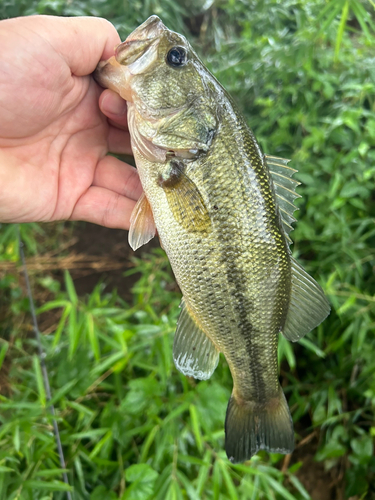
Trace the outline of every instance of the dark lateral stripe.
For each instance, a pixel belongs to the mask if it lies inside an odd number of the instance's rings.
[[[228,261],[228,255],[233,255],[233,251],[236,244],[236,228],[231,231],[222,231],[220,226],[220,246],[221,256],[225,266],[227,281],[234,296],[230,298],[236,312],[238,333],[243,339],[248,357],[245,361],[250,377],[249,382],[252,386],[255,398],[259,401],[263,400],[268,392],[267,387],[271,383],[269,370],[270,366],[264,366],[264,361],[266,350],[274,348],[267,340],[268,335],[265,336],[263,345],[259,345],[259,336],[273,332],[261,332],[255,329],[251,321],[255,306],[247,295],[248,277],[238,266],[238,261],[235,257]],[[250,188],[244,184],[251,181],[250,176],[246,180],[245,163],[246,158],[251,161],[252,168],[260,182],[259,187],[266,205],[265,210],[270,227],[277,225],[276,217],[277,213],[275,209],[273,197],[268,182],[262,182],[262,178],[268,179],[263,160],[259,155],[254,136],[245,124],[240,133],[243,144],[237,142],[238,148],[233,148],[232,138],[226,136],[223,141],[227,142],[226,149],[233,167],[237,171],[238,187],[243,193],[243,199],[246,199],[246,193]],[[243,119],[238,116],[239,124]],[[277,370],[274,376],[277,380]],[[276,360],[278,353],[274,353]],[[275,326],[278,321],[275,317]],[[279,250],[283,251],[278,244]]]
[[[220,250],[222,259],[226,262],[225,269],[227,281],[234,296],[230,297],[236,313],[238,332],[242,337],[246,347],[248,369],[251,379],[249,382],[253,385],[256,392],[254,396],[260,399],[266,392],[266,382],[263,377],[261,353],[258,346],[252,342],[252,337],[257,334],[249,318],[250,313],[255,308],[252,302],[246,295],[247,290],[246,283],[246,276],[241,269],[237,266],[236,259],[228,261],[226,257],[230,251],[233,245],[233,236],[228,232],[221,233],[221,241]],[[235,357],[237,353],[233,353]]]

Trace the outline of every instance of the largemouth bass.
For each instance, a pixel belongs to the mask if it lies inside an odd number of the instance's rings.
[[[294,172],[284,159],[264,155],[233,100],[200,60],[185,37],[166,28],[157,16],[152,16],[116,48],[114,56],[98,66],[94,76],[100,84],[117,92],[128,101],[128,121],[134,156],[144,191],[132,214],[129,241],[134,250],[149,241],[157,231],[183,295],[180,314],[174,339],[173,354],[176,366],[183,374],[200,379],[208,379],[217,367],[220,351],[226,357],[233,379],[233,391],[228,406],[225,424],[225,445],[228,458],[235,463],[247,460],[260,449],[281,453],[291,453],[294,447],[294,435],[292,418],[278,378],[277,348],[280,331],[288,340],[296,341],[323,321],[331,310],[321,288],[291,256],[289,233],[292,228],[296,181],[291,178]]]

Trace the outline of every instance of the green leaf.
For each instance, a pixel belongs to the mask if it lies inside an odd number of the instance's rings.
[[[64,386],[57,390],[55,390],[52,396],[50,403],[52,405],[54,405],[69,392],[70,392],[72,388],[76,386],[77,382],[77,379],[73,379],[65,384]]]
[[[311,497],[304,487],[300,481],[294,474],[290,474],[288,477],[290,481],[297,490],[301,495],[304,500],[311,500]]]
[[[154,470],[147,464],[134,464],[127,468],[125,472],[125,477],[127,481],[132,482],[141,480],[147,482],[154,481],[158,477],[158,473]]]
[[[219,463],[227,490],[231,499],[232,500],[238,500],[239,498],[235,487],[232,479],[230,475],[229,470],[230,470],[225,463],[225,462],[220,460]]]
[[[39,397],[39,399],[41,406],[45,407],[46,403],[46,395],[43,377],[39,359],[38,356],[34,355],[33,358],[33,363],[34,369],[37,385]]]
[[[373,440],[371,436],[367,435],[364,435],[357,438],[351,440],[350,444],[352,449],[355,454],[362,458],[366,460],[373,456]]]
[[[72,359],[74,354],[76,351],[79,344],[80,336],[80,331],[77,320],[77,312],[73,304],[69,314],[68,324],[69,340],[69,359]]]
[[[4,342],[3,346],[1,347],[0,354],[0,371],[2,366],[6,355],[8,350],[9,346],[8,342]]]
[[[27,489],[35,489],[53,491],[73,491],[71,487],[63,482],[59,481],[56,480],[47,482],[36,480],[28,480],[24,482],[23,483],[23,487]]]
[[[112,491],[108,490],[105,486],[101,485],[97,486],[91,494],[90,496],[90,500],[114,500],[118,499],[118,496]]]
[[[273,491],[278,493],[280,496],[286,500],[296,500],[296,498],[281,484],[277,481],[271,477],[269,476],[267,479],[269,485],[273,490]]]
[[[64,472],[66,473],[70,471],[67,469],[62,469],[56,468],[54,469],[48,469],[38,470],[34,475],[37,477],[41,476],[46,477],[50,477],[58,475],[61,476]]]
[[[106,358],[99,364],[92,369],[91,372],[92,375],[98,375],[101,373],[106,371],[116,364],[116,362],[123,358],[124,354],[122,352],[118,352],[111,355]]]
[[[92,314],[88,313],[86,316],[86,326],[88,333],[90,344],[96,360],[99,361],[100,359],[100,349],[98,339],[95,330],[95,326],[94,319]]]
[[[0,466],[0,473],[15,472],[12,468],[1,465]]]
[[[339,60],[338,59],[341,44],[346,25],[347,20],[349,11],[349,0],[346,0],[343,6],[340,22],[338,30],[336,39],[335,52],[335,61]]]
[[[308,339],[306,337],[299,340],[299,343],[311,351],[317,356],[321,358],[325,358],[326,354],[312,342]]]
[[[68,296],[70,300],[73,305],[77,305],[78,303],[78,298],[73,281],[69,272],[70,271],[65,270],[64,274],[64,278],[66,289],[68,293]]]
[[[315,457],[317,461],[321,461],[326,459],[335,458],[343,456],[346,452],[346,447],[340,443],[332,440],[328,442],[317,452]]]
[[[68,302],[65,307],[60,318],[57,329],[56,329],[53,342],[53,347],[56,347],[60,341],[62,332],[65,326],[67,318],[69,317],[71,311],[73,306],[70,302]]]
[[[146,439],[143,445],[141,454],[139,460],[140,463],[146,462],[147,457],[149,450],[151,446],[154,441],[156,435],[159,431],[161,426],[157,425],[156,424],[148,434]]]
[[[200,427],[198,414],[194,405],[190,405],[189,408],[190,415],[193,432],[196,440],[196,444],[200,453],[204,452],[203,451],[203,441]]]
[[[153,486],[159,474],[147,464],[135,464],[126,469],[125,473],[125,477],[128,482],[133,483],[126,490],[124,495],[122,496],[122,500],[148,500],[153,491]]]

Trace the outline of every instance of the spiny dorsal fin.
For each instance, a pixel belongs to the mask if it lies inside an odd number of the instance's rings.
[[[183,298],[180,306],[181,310],[174,339],[173,350],[173,354],[175,365],[184,375],[196,378],[196,379],[205,380],[209,379],[217,366],[219,358],[219,352],[213,343],[199,327],[194,320],[189,311]]]
[[[295,189],[300,183],[290,177],[298,171],[287,166],[290,160],[268,155],[266,155],[266,160],[274,185],[281,218],[286,237],[289,243],[293,242],[288,235],[294,229],[290,224],[296,221],[293,215],[294,211],[299,209],[294,204],[294,199],[301,197],[295,191]]]

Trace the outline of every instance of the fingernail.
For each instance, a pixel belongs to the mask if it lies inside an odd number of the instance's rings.
[[[103,113],[107,114],[118,115],[122,115],[126,113],[127,108],[125,100],[121,98],[118,94],[112,93],[106,95],[103,99],[101,106]]]

